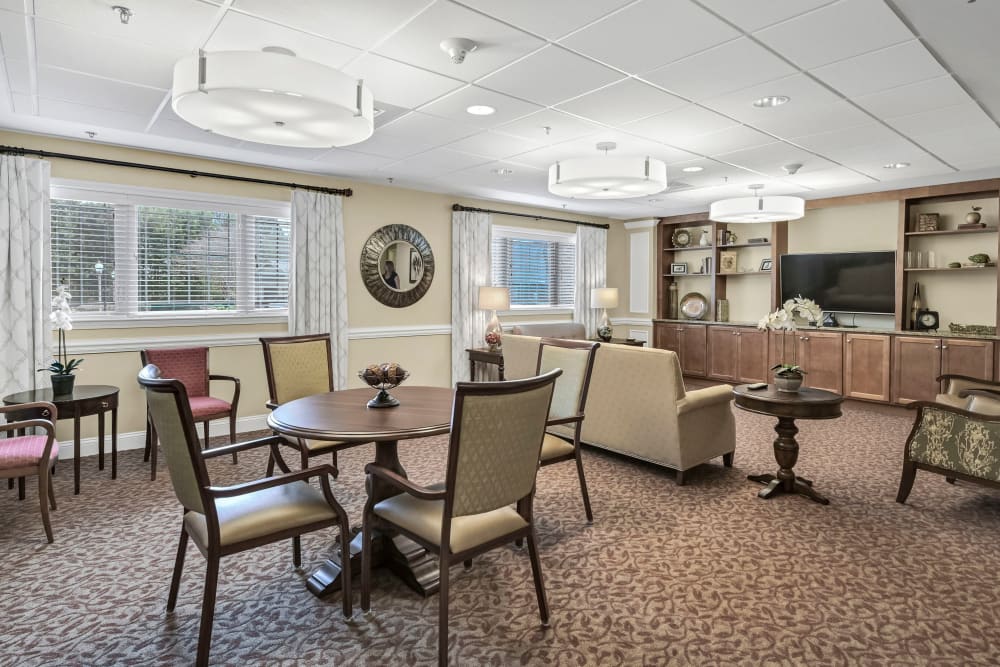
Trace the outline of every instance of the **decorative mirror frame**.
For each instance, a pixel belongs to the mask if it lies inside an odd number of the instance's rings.
[[[399,308],[410,306],[418,301],[425,295],[431,284],[434,274],[434,258],[430,245],[422,234],[410,226],[399,224],[392,224],[381,227],[369,236],[362,249],[360,261],[360,268],[363,281],[370,294],[379,302],[390,307]],[[412,288],[406,291],[396,291],[386,285],[382,278],[379,267],[381,255],[389,245],[399,241],[409,243],[418,252],[423,265],[423,274],[419,282]]]

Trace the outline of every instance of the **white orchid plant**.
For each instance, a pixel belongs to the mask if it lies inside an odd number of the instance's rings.
[[[65,332],[72,329],[72,313],[69,302],[72,297],[66,285],[60,285],[51,303],[52,309],[50,320],[58,330],[58,343],[56,357],[52,362],[49,367],[38,369],[39,372],[48,371],[55,375],[70,375],[82,363],[84,359],[68,359],[65,337]]]
[[[824,316],[822,309],[815,301],[800,296],[788,300],[778,309],[762,318],[758,323],[758,329],[765,330],[776,330],[793,331],[797,329],[796,316],[803,318],[817,327],[821,327]],[[796,364],[793,358],[793,363],[780,363],[770,368],[777,376],[790,377],[805,375],[806,371]],[[796,356],[797,346],[793,345],[793,357]],[[784,338],[782,338],[782,350],[784,355]]]

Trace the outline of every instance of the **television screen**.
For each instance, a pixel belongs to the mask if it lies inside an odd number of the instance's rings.
[[[793,254],[780,256],[780,275],[782,302],[799,295],[815,300],[824,311],[854,313],[893,314],[895,310],[895,251],[890,251],[866,252],[809,254]]]

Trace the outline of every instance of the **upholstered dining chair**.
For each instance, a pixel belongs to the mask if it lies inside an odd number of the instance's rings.
[[[140,349],[141,365],[155,364],[164,376],[176,379],[184,384],[190,404],[191,412],[196,423],[203,423],[204,433],[204,448],[209,446],[209,422],[229,417],[230,444],[236,443],[236,421],[240,391],[240,379],[230,376],[209,373],[208,347],[180,349]],[[156,480],[157,460],[156,434],[149,419],[147,419],[144,461],[151,461],[151,479]],[[210,381],[228,381],[233,383],[233,393],[231,402],[209,396]],[[237,454],[233,452],[233,464],[237,463]]]
[[[269,394],[268,409],[273,409],[284,403],[306,396],[334,391],[331,339],[329,333],[292,336],[261,338]],[[308,467],[310,457],[331,453],[335,479],[339,473],[337,462],[337,450],[345,444],[337,441],[326,441],[297,438],[286,438],[283,443],[299,451],[302,469]],[[273,462],[268,462],[268,474],[272,470]]]
[[[420,487],[394,471],[371,462],[365,467],[371,489],[375,478],[399,489],[400,493],[375,503],[370,495],[363,514],[362,580],[362,610],[370,610],[372,532],[377,528],[393,528],[439,556],[439,665],[447,665],[448,643],[449,566],[518,539],[526,539],[542,624],[547,626],[549,614],[537,550],[532,505],[540,451],[555,382],[561,371],[555,369],[542,376],[507,382],[458,383],[453,410],[445,486]]]
[[[163,378],[156,365],[146,365],[137,380],[145,391],[148,411],[164,451],[173,489],[183,508],[181,532],[167,603],[168,613],[175,608],[189,537],[206,558],[207,564],[196,665],[208,665],[220,559],[225,556],[286,539],[292,538],[294,566],[301,566],[300,535],[333,526],[339,526],[341,544],[350,542],[348,516],[332,494],[329,479],[332,469],[328,464],[294,472],[283,469],[284,474],[225,487],[213,486],[206,466],[207,459],[253,448],[268,447],[273,451],[282,440],[275,436],[204,450],[200,449],[195,424],[184,384],[178,380]],[[347,619],[352,613],[350,572],[348,567],[343,574],[343,613]],[[319,478],[320,489],[308,483],[312,478]]]
[[[946,374],[935,378],[939,383],[943,383],[942,392],[936,396],[935,402],[942,403],[954,407],[972,412],[993,415],[1000,415],[1000,383],[962,375]]]
[[[49,544],[54,541],[49,515],[49,503],[53,511],[57,508],[51,476],[52,469],[56,462],[59,448],[55,438],[54,424],[57,419],[57,407],[50,402],[36,402],[0,407],[0,414],[14,413],[19,420],[0,424],[0,433],[21,432],[33,427],[38,427],[45,431],[45,435],[15,435],[0,439],[0,478],[19,479],[19,490],[23,492],[23,477],[38,476],[38,494],[43,525]]]
[[[543,338],[540,342],[536,372],[540,375],[554,368],[561,368],[563,372],[556,384],[548,421],[548,427],[557,427],[559,435],[548,430],[544,438],[541,453],[541,465],[546,466],[567,461],[575,461],[587,522],[593,522],[593,515],[582,460],[580,440],[590,382],[594,366],[596,352],[601,343],[550,338]]]

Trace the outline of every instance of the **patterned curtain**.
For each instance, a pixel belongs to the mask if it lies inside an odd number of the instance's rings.
[[[52,336],[49,318],[52,298],[50,241],[49,190],[50,164],[45,161],[3,154],[0,158],[0,315],[0,396],[15,392],[49,386],[48,375],[37,373],[36,369],[48,366],[51,360]]]
[[[289,330],[292,335],[331,333],[333,375],[336,387],[343,388],[347,385],[348,343],[348,324],[347,291],[342,204],[342,197],[313,191],[294,190],[292,196],[291,219],[294,252],[292,253],[293,275],[289,308]]]
[[[454,211],[452,218],[452,383],[469,380],[469,364],[466,349],[484,345],[483,338],[487,321],[487,313],[478,308],[478,287],[491,285],[490,257],[491,239],[491,214],[466,211]]]
[[[583,323],[587,337],[596,337],[602,309],[592,308],[590,303],[591,289],[606,287],[607,237],[607,230],[599,227],[577,226],[576,247],[576,289],[574,309],[574,320]]]

